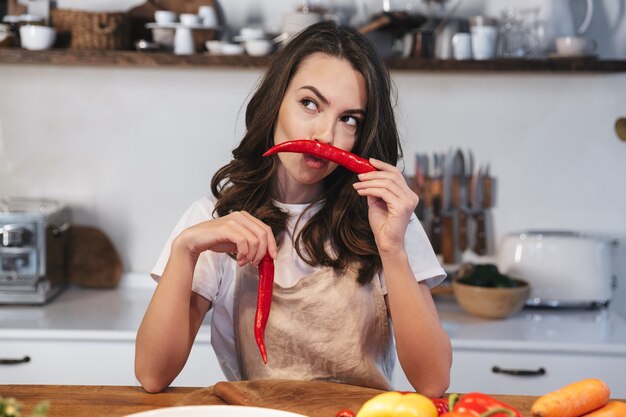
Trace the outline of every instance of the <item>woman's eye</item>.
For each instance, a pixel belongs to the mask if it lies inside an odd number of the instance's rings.
[[[310,110],[317,110],[317,103],[311,99],[305,98],[300,101],[303,106]]]
[[[348,116],[344,116],[341,118],[342,122],[346,123],[347,125],[357,127],[359,124],[359,119],[355,117],[347,115]]]

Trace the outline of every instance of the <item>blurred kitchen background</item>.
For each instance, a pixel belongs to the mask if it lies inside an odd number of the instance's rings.
[[[125,271],[148,273],[176,222],[192,201],[209,191],[209,182],[215,170],[229,160],[231,151],[243,135],[245,105],[262,72],[262,67],[181,67],[26,65],[0,62],[0,196],[57,198],[71,207],[72,223],[99,227],[109,236],[122,257]],[[615,134],[616,119],[626,116],[626,72],[453,72],[391,70],[397,94],[397,114],[405,155],[402,165],[408,176],[414,175],[416,153],[433,154],[455,148],[471,150],[477,162],[486,163],[498,184],[490,214],[491,229],[487,257],[494,257],[504,234],[527,229],[572,230],[586,232],[623,242],[618,252],[626,245],[626,143]],[[329,10],[344,23],[360,27],[388,10],[443,17],[450,13],[461,19],[477,15],[498,15],[509,2],[499,0],[445,1],[366,1],[330,0],[309,3]],[[284,16],[303,6],[299,1],[228,0],[220,4],[224,27],[223,38],[228,39],[247,27],[261,28],[267,33],[280,34]],[[626,60],[626,2],[622,0],[593,0],[594,11],[584,36],[597,42],[597,57],[603,60]],[[618,285],[616,299],[626,298],[626,256],[615,256]],[[571,1],[572,21],[581,22],[586,14],[586,1]],[[371,33],[384,55],[396,54],[399,46]],[[143,1],[108,1],[108,7],[132,8]]]

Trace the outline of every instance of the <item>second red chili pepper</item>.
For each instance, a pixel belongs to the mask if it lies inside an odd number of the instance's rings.
[[[258,266],[259,272],[259,280],[256,311],[255,315],[254,332],[256,341],[262,356],[263,362],[267,365],[267,353],[264,341],[264,335],[266,326],[269,316],[273,291],[274,275],[274,262],[268,252],[262,259]]]
[[[359,174],[374,171],[376,170],[368,160],[354,154],[330,145],[312,140],[293,140],[280,143],[272,147],[263,154],[264,157],[280,152],[289,152],[309,154],[338,164],[346,168],[351,171]]]

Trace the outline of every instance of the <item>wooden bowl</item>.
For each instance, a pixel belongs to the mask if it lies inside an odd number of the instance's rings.
[[[485,318],[496,319],[502,319],[512,315],[520,311],[523,307],[530,294],[530,287],[527,282],[520,280],[514,279],[518,286],[510,288],[497,288],[483,287],[465,284],[455,280],[452,283],[452,287],[455,298],[464,310],[473,315]]]

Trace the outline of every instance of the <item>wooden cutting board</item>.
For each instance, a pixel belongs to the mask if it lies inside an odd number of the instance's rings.
[[[376,395],[383,392],[379,390],[329,382],[315,381],[268,380],[232,382],[232,385],[236,386],[255,406],[276,409],[302,414],[311,417],[334,417],[338,411],[347,408],[357,412],[364,402]],[[176,404],[180,406],[187,405],[217,405],[225,403],[213,393],[213,386],[209,387],[200,389],[189,394]]]

